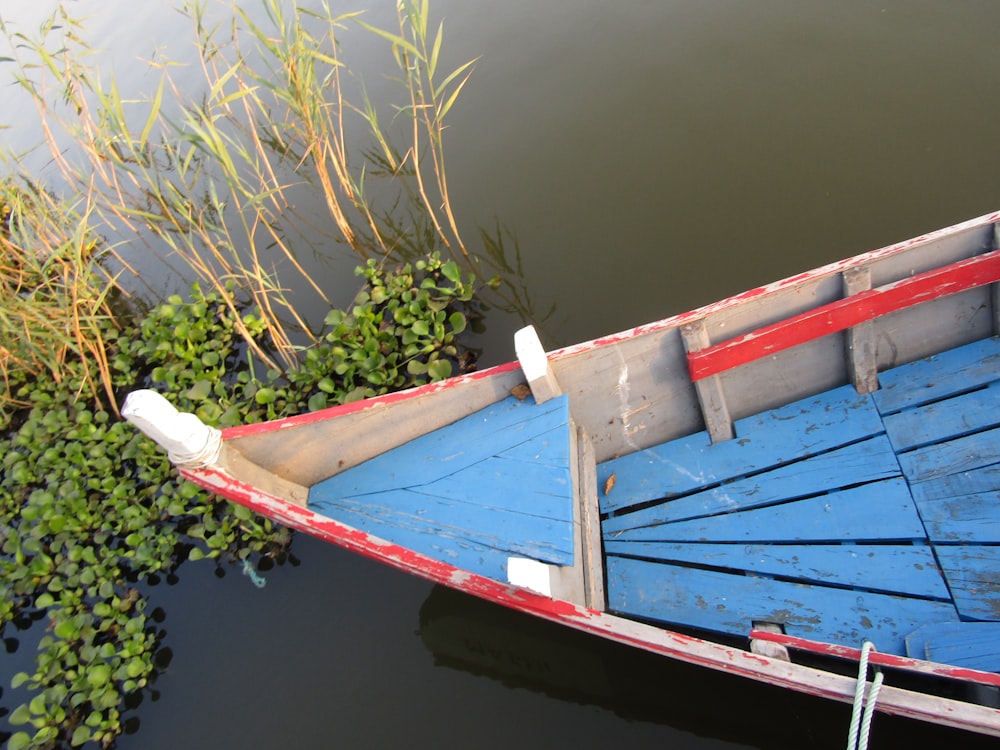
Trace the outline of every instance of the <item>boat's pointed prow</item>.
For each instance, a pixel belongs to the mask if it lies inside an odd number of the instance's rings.
[[[217,464],[221,448],[221,431],[204,424],[195,414],[180,412],[159,393],[148,389],[139,389],[128,394],[121,412],[122,416],[167,451],[170,460],[179,467],[194,468]]]

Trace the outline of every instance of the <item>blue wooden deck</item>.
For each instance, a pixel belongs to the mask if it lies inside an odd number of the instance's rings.
[[[994,337],[879,374],[880,391],[861,396],[848,386],[735,423],[736,438],[713,445],[704,432],[599,465],[597,482],[602,488],[613,474],[613,488],[601,497],[609,609],[628,616],[745,637],[755,622],[780,622],[787,634],[852,646],[870,639],[880,651],[995,670],[1000,664],[1000,564],[1000,342]]]
[[[511,397],[448,426],[385,453],[313,486],[308,507],[323,515],[452,565],[505,582],[509,556],[522,556],[559,565],[573,565],[573,484],[570,472],[571,428],[567,395],[537,405],[530,397],[523,402]]]

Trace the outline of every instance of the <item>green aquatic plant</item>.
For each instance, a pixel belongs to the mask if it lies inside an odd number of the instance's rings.
[[[173,576],[183,561],[209,558],[243,564],[251,570],[284,558],[289,533],[239,506],[217,501],[193,485],[179,479],[157,447],[95,400],[76,397],[75,388],[84,376],[81,362],[67,359],[62,382],[20,370],[10,375],[15,399],[28,405],[4,422],[0,458],[0,634],[9,637],[40,619],[47,620],[34,671],[15,674],[10,687],[29,690],[31,699],[15,707],[7,720],[19,729],[7,740],[9,748],[49,747],[61,742],[110,744],[124,728],[123,715],[149,688],[163,662],[163,633],[147,599],[148,582],[158,576]],[[471,354],[458,343],[473,308],[473,281],[452,262],[433,256],[392,270],[371,261],[358,271],[366,283],[349,310],[332,309],[320,343],[289,371],[262,370],[247,356],[234,314],[264,350],[272,345],[268,325],[256,310],[244,307],[233,285],[207,292],[195,285],[188,300],[175,296],[150,310],[138,324],[119,330],[104,322],[113,384],[119,394],[140,384],[159,388],[178,408],[196,413],[209,424],[223,425],[281,417],[364,396],[437,380],[471,365]]]
[[[399,227],[419,241],[411,260],[438,249],[469,264],[448,194],[443,146],[445,119],[469,76],[471,61],[449,72],[439,68],[444,28],[432,32],[428,2],[400,2],[397,30],[390,32],[361,22],[358,14],[308,10],[273,0],[262,0],[262,22],[232,1],[230,25],[212,22],[218,10],[202,0],[189,0],[182,8],[190,17],[198,54],[193,67],[203,73],[199,87],[172,77],[180,62],[161,58],[149,61],[157,80],[152,95],[138,96],[123,92],[115,78],[103,77],[91,61],[95,51],[85,40],[85,26],[61,5],[35,37],[11,29],[0,16],[0,30],[13,50],[16,80],[36,104],[47,151],[69,190],[83,198],[92,228],[125,241],[108,249],[127,272],[139,252],[135,237],[157,254],[179,260],[206,287],[221,292],[228,280],[236,281],[269,324],[275,346],[269,352],[257,348],[252,333],[237,319],[236,328],[258,360],[275,370],[293,365],[298,357],[297,336],[315,342],[315,332],[287,296],[289,285],[331,303],[300,257],[307,222],[293,207],[304,186],[317,188],[334,227],[333,241],[366,258],[403,260]],[[359,24],[390,44],[401,73],[403,103],[396,116],[411,118],[412,128],[394,128],[406,137],[402,146],[394,146],[371,101],[355,107],[346,100],[343,81],[349,74],[341,58],[338,36],[348,24]],[[375,207],[372,192],[391,193],[385,181],[373,192],[370,176],[382,170],[406,201],[390,200],[385,209]],[[348,142],[348,131],[377,145],[368,151]],[[382,165],[369,162],[364,153],[385,155]],[[53,90],[62,92],[62,102],[51,101]],[[141,286],[141,279],[132,275],[130,285]],[[411,231],[416,227],[430,227],[431,233]]]
[[[16,371],[44,374],[59,383],[67,360],[83,363],[83,381],[76,387],[91,397],[111,397],[110,378],[103,337],[113,316],[109,303],[115,282],[99,262],[105,250],[88,224],[92,207],[84,201],[73,203],[60,200],[32,180],[12,177],[0,180],[0,327],[5,333],[0,344],[0,415],[17,405],[11,403],[10,373]]]

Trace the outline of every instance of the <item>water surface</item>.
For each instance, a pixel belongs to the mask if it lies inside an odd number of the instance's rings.
[[[542,332],[549,347],[585,340],[660,318],[778,278],[1000,208],[1000,152],[997,148],[1000,4],[989,0],[924,1],[680,0],[466,2],[435,0],[435,13],[446,18],[446,66],[479,56],[473,78],[451,116],[447,140],[452,190],[467,236],[499,221],[520,244],[530,294],[539,310],[555,307]],[[139,732],[120,741],[120,748],[411,747],[533,748],[618,746],[699,749],[734,747],[841,747],[850,709],[641,655],[492,610],[301,536],[292,547],[302,564],[272,570],[260,591],[234,570],[218,579],[209,564],[183,566],[178,585],[152,588],[152,605],[163,607],[172,661],[138,711]],[[140,90],[152,80],[135,61],[162,46],[181,51],[188,42],[185,20],[161,0],[142,3],[80,1],[70,5],[96,12],[90,29],[126,80]],[[873,746],[975,746],[974,738],[877,717]],[[363,68],[372,95],[388,95],[393,86],[379,75],[385,54],[353,32],[345,40],[345,58]],[[509,360],[516,316],[494,313],[484,341],[486,363]],[[30,140],[9,88],[0,91],[9,142]],[[341,273],[354,259],[339,255],[328,262],[330,287],[352,294]],[[393,4],[369,1],[374,22],[390,23]],[[3,11],[34,22],[34,4]]]

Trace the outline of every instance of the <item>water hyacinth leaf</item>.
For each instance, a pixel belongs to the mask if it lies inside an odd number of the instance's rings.
[[[31,720],[31,712],[27,704],[21,704],[11,713],[8,719],[9,723],[15,726],[26,724]]]
[[[328,406],[328,397],[326,393],[321,392],[312,395],[307,402],[307,407],[310,412],[315,412],[324,409]]]
[[[277,398],[277,393],[274,389],[267,387],[258,390],[255,395],[255,401],[259,404],[264,405],[274,403]]]
[[[16,689],[20,687],[24,684],[29,681],[30,677],[26,672],[17,672],[11,680],[11,688]]]
[[[467,318],[463,313],[456,311],[449,316],[448,321],[453,334],[456,335],[463,333],[466,329],[467,325]]]
[[[71,738],[71,744],[73,747],[77,747],[90,741],[92,734],[90,727],[85,725],[81,725],[76,727]]]
[[[449,361],[439,359],[429,363],[427,370],[433,381],[443,380],[449,377],[452,371],[452,366]]]

